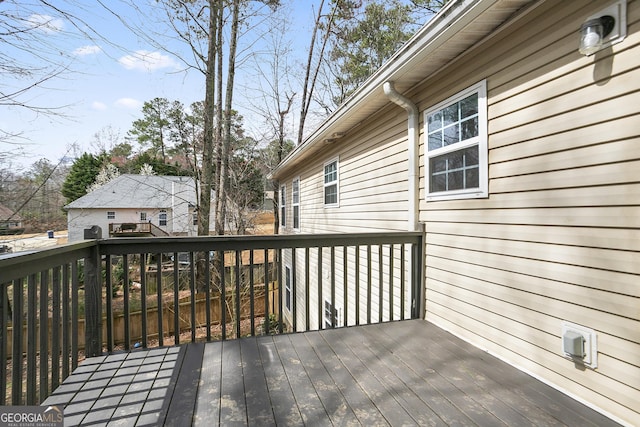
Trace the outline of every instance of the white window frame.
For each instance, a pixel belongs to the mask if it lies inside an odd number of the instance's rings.
[[[324,163],[323,168],[322,178],[323,184],[323,204],[325,208],[339,207],[340,195],[339,184],[340,180],[339,165],[339,159],[340,158],[336,157]],[[336,167],[336,179],[327,183],[325,179],[326,179],[326,167],[331,164],[335,163]],[[326,192],[328,187],[335,186],[336,190],[336,203],[326,203]]]
[[[145,212],[140,212],[140,222],[146,222],[147,220],[147,213]]]
[[[158,219],[158,223],[160,227],[163,227],[168,225],[168,215],[166,210],[160,210],[159,212]],[[164,221],[164,225],[163,223]]]
[[[294,230],[299,231],[300,229],[300,177],[295,177],[292,182],[292,226]]]
[[[287,311],[291,312],[292,308],[292,270],[289,265],[285,265],[285,282],[284,305]]]
[[[456,94],[424,111],[423,117],[424,121],[425,169],[425,185],[426,201],[432,201],[488,197],[488,171],[487,102],[486,80],[482,80],[476,84]],[[478,135],[434,150],[429,150],[428,116],[469,96],[478,93]],[[431,173],[430,168],[430,159],[478,145],[478,187],[446,191],[430,192]]]
[[[279,218],[280,226],[282,227],[286,227],[286,184],[285,186],[284,184],[280,186],[279,208],[279,212],[280,220]]]
[[[116,218],[116,212],[114,211],[107,211],[106,214],[108,220],[115,220]]]
[[[342,314],[341,312],[342,310],[332,303],[329,299],[325,299],[324,302],[323,319],[323,323],[324,329],[328,329],[340,327],[342,324],[341,320]],[[335,317],[335,323],[333,326],[331,320],[331,310],[333,310]]]

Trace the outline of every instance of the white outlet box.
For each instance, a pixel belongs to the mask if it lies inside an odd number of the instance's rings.
[[[578,363],[582,364],[586,367],[593,369],[597,369],[597,337],[595,331],[586,327],[568,322],[563,322],[561,338],[562,353],[564,357]],[[572,340],[565,340],[565,337],[571,338],[578,335],[582,337],[583,345],[584,357],[580,357],[574,354],[575,350],[564,346],[568,343]]]

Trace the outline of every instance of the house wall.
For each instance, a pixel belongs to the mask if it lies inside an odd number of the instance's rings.
[[[589,17],[612,3],[604,1],[541,2],[407,93],[420,109],[420,221],[426,227],[426,319],[442,327],[624,423],[634,425],[640,417],[640,197],[640,125],[640,54],[640,0],[627,2],[627,37],[623,42],[587,58],[577,52],[580,25]],[[327,145],[322,154],[300,165],[280,182],[287,185],[287,225],[280,233],[291,232],[291,180],[299,175],[301,188],[301,233],[384,231],[406,230],[407,202],[406,112],[392,103],[333,144]],[[489,198],[427,202],[425,190],[424,126],[422,112],[485,78],[488,92]],[[588,369],[562,356],[562,322],[566,321],[595,330],[597,343],[597,369]],[[323,208],[323,163],[337,156],[340,160],[340,207]]]
[[[281,233],[293,232],[291,193],[293,178],[300,176],[300,208],[301,214],[300,233],[330,233],[384,231],[407,231],[407,189],[406,114],[400,107],[391,109],[393,114],[375,115],[380,121],[373,127],[361,128],[332,144],[328,144],[321,157],[315,157],[298,168],[299,175],[290,176],[281,180],[280,185],[285,184],[287,193],[286,208],[287,226],[279,228]],[[324,207],[324,190],[323,183],[324,163],[336,157],[339,159],[339,207]]]
[[[296,170],[295,174],[280,180],[280,185],[286,185],[286,226],[279,229],[280,234],[295,233],[355,233],[389,231],[407,231],[408,203],[407,189],[408,159],[406,148],[406,113],[399,107],[392,106],[371,118],[372,126],[364,126],[332,144],[327,144],[322,156],[312,158]],[[334,306],[342,313],[346,313],[347,325],[356,325],[355,295],[357,286],[361,296],[367,295],[367,283],[364,274],[366,270],[366,248],[360,248],[360,277],[356,280],[354,264],[355,248],[349,248],[348,291],[346,305],[342,289],[344,281],[343,257],[341,248],[337,248],[335,256],[336,298]],[[331,269],[329,249],[325,248],[321,267],[322,277],[318,277],[319,262],[313,251],[309,260],[310,282],[310,329],[317,329],[320,321],[317,310],[331,294]],[[337,157],[339,165],[339,207],[324,207],[324,164]],[[297,325],[305,325],[305,266],[302,249],[297,253],[296,272],[296,290]],[[394,319],[400,319],[400,253],[396,249],[394,259]],[[292,180],[300,178],[300,230],[293,230]],[[379,275],[377,265],[372,268],[372,310],[372,322],[377,322],[379,318],[378,304],[379,298],[378,286]],[[383,319],[388,320],[389,293],[383,291]],[[360,305],[360,323],[366,323],[366,303],[363,296]],[[293,268],[291,252],[284,252],[283,263]],[[383,268],[383,283],[389,283],[389,271]],[[372,254],[373,262],[378,261],[378,248],[374,246]],[[404,267],[406,277],[410,277],[411,266],[407,261]],[[293,314],[284,310],[285,319],[291,324]],[[318,283],[322,284],[322,300],[319,299]],[[405,316],[409,318],[410,304],[406,304]],[[388,247],[384,247],[384,259],[388,260]]]
[[[94,225],[99,225],[102,229],[102,234],[103,238],[109,237],[109,223],[140,223],[140,212],[147,212],[147,222],[150,221],[155,225],[171,234],[176,227],[173,223],[173,217],[171,209],[167,209],[167,226],[159,227],[159,209],[129,209],[115,208],[101,209],[68,209],[68,236],[69,242],[76,242],[84,239],[84,229],[89,228]],[[115,219],[107,219],[107,211],[115,211]]]
[[[320,329],[325,318],[324,310],[325,302],[329,302],[337,311],[336,326],[350,326],[385,321],[406,319],[411,317],[411,290],[409,284],[411,273],[411,248],[407,244],[403,257],[401,245],[382,245],[369,248],[351,246],[346,248],[346,255],[344,247],[322,248],[321,255],[317,248],[310,249],[308,260],[304,249],[295,249],[295,263],[292,249],[283,250],[283,284],[285,280],[284,268],[291,269],[292,294],[292,305],[290,309],[283,305],[283,315],[288,325],[292,325],[295,311],[297,330],[309,329],[314,330]],[[309,321],[307,325],[307,272],[309,285],[308,293]],[[286,295],[284,283],[282,296]],[[345,278],[345,255],[347,265]],[[404,277],[405,285],[400,285]],[[308,261],[308,271],[305,265]],[[393,262],[388,261],[393,257]]]
[[[628,2],[628,36],[623,42],[589,58],[577,53],[579,28],[588,16],[609,5],[608,1],[580,2],[546,2],[421,85],[411,96],[423,109],[486,77],[488,93],[489,199],[426,203],[424,174],[422,170],[420,221],[426,224],[426,318],[555,386],[623,421],[634,425],[640,417],[640,192],[639,170],[640,54],[640,1]],[[584,369],[561,355],[561,333],[563,320],[596,330],[598,358],[597,369]]]

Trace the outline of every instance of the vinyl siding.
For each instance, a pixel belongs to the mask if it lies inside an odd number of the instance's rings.
[[[405,231],[407,227],[407,190],[406,113],[392,107],[372,117],[372,122],[377,124],[373,127],[364,127],[329,145],[323,155],[315,158],[297,170],[300,180],[300,191],[301,233],[326,233],[365,232],[385,230],[392,231]],[[323,163],[339,155],[339,207],[325,207],[323,201]],[[287,184],[287,217],[291,218],[292,213],[290,183],[292,176],[280,180],[281,184]],[[287,225],[281,232],[293,232],[292,225],[288,220]]]
[[[283,250],[283,265],[292,268],[292,286],[295,290],[292,300],[295,296],[297,328],[314,330],[319,329],[319,324],[323,321],[324,301],[328,300],[338,309],[340,318],[338,326],[350,326],[385,321],[411,318],[411,298],[410,289],[411,257],[409,245],[405,249],[403,266],[400,245],[394,245],[393,252],[389,245],[371,247],[371,267],[368,267],[368,248],[351,246],[346,248],[347,265],[345,274],[345,254],[343,246],[335,248],[332,256],[331,248],[322,248],[322,262],[320,266],[319,249],[313,248],[309,250],[308,268],[309,294],[309,321],[307,326],[306,299],[307,271],[305,265],[305,249],[297,249],[295,263],[293,259],[293,250]],[[292,325],[294,310],[284,312],[286,320]],[[401,268],[404,268],[405,287],[400,286],[403,276]],[[387,284],[393,284],[391,294]],[[356,276],[356,264],[360,265]],[[384,286],[381,291],[380,278]],[[370,294],[370,305],[366,296]],[[383,311],[379,310],[381,300]],[[356,263],[356,250],[359,254]],[[394,269],[389,272],[392,264]],[[401,298],[405,300],[402,305]],[[393,257],[393,262],[388,261]]]
[[[609,4],[605,2],[586,2],[578,9],[573,2],[548,2],[441,71],[442,79],[429,80],[413,94],[422,110],[483,78],[487,79],[489,124],[489,199],[425,202],[424,171],[421,175],[421,222],[426,224],[427,319],[432,321],[622,421],[632,424],[640,418],[640,243],[640,116],[640,55],[640,3],[632,0],[627,9],[628,36],[622,43],[589,58],[577,54],[578,29],[585,18]],[[596,330],[598,343],[598,369],[580,369],[561,355],[561,321],[568,321]]]
[[[604,1],[540,1],[420,84],[403,93],[418,105],[421,115],[427,109],[486,78],[488,97],[489,198],[427,202],[425,188],[424,125],[421,121],[420,172],[420,221],[426,228],[426,318],[444,328],[622,422],[635,426],[640,415],[640,210],[640,0],[627,3],[627,35],[624,41],[588,58],[577,52],[580,25],[590,16],[612,3]],[[301,177],[301,226],[304,233],[406,230],[407,205],[407,112],[390,103],[327,148],[322,155],[299,166],[291,175]],[[563,320],[590,328],[597,332],[598,369],[582,369],[561,355],[561,330]],[[340,156],[340,208],[326,209],[322,206],[322,162]],[[309,269],[317,275],[317,263]]]

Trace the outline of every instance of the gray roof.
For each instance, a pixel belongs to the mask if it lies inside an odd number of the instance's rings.
[[[147,176],[131,174],[125,174],[119,176],[96,190],[68,204],[64,209],[137,208],[149,208],[166,209],[185,202],[196,205],[197,203],[194,181],[192,177],[170,176]]]
[[[15,213],[11,210],[5,206],[0,204],[0,220],[1,220],[5,221],[10,219],[14,221],[21,221],[22,219],[19,215]]]

